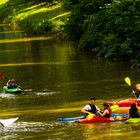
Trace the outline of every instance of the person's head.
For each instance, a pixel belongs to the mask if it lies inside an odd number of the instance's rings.
[[[95,97],[91,97],[93,98],[90,98],[90,103],[93,104],[94,104],[96,100]]]
[[[13,79],[9,80],[12,82],[10,83],[15,83],[15,80]]]
[[[135,87],[136,89],[136,90],[140,91],[140,83],[139,83],[138,84],[137,83]]]
[[[136,103],[132,103],[131,106],[131,108],[136,108]]]
[[[111,106],[107,103],[103,103],[104,108],[109,108]]]

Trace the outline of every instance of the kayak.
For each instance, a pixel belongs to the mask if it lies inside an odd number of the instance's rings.
[[[4,119],[0,119],[0,124],[2,127],[6,127],[11,125],[18,120],[18,116],[17,118]]]
[[[128,124],[129,123],[140,123],[140,118],[131,118],[127,120],[124,122]]]
[[[77,117],[65,118],[58,118],[58,121],[63,122],[69,122],[81,119],[85,119],[85,116],[79,116]]]
[[[10,89],[6,86],[4,86],[3,89],[5,93],[21,93],[22,91],[22,89],[18,87],[16,88],[12,88]]]
[[[130,107],[132,103],[136,103],[138,107],[139,105],[140,107],[140,100],[132,99],[134,98],[130,98],[128,99],[122,100],[116,103],[117,102],[108,102],[108,104],[112,106],[112,105],[116,104],[120,107]]]
[[[122,100],[118,102],[119,107],[130,107],[132,103],[137,103],[135,104],[140,105],[140,101],[135,100],[137,99],[130,99],[132,98],[128,99]]]
[[[85,119],[85,116],[78,116],[78,117],[64,118],[58,118],[58,121],[63,122],[70,122],[78,120]],[[124,118],[127,118],[128,116],[128,114],[122,114],[116,113],[112,113],[112,117],[115,117],[120,116]]]
[[[96,116],[91,119],[83,119],[77,120],[74,122],[85,123],[93,123],[106,122],[111,122],[120,121],[124,121],[128,119],[127,117],[117,116],[106,118]]]

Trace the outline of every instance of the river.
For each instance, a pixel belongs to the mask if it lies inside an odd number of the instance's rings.
[[[100,123],[90,124],[68,123],[62,123],[57,121],[58,118],[63,117],[73,117],[82,115],[80,109],[86,104],[87,104],[90,97],[96,97],[96,104],[100,107],[102,107],[102,103],[106,101],[117,101],[131,97],[131,92],[123,79],[127,76],[131,77],[133,87],[139,81],[140,77],[139,78],[140,73],[139,69],[130,69],[130,63],[119,61],[109,61],[102,59],[92,57],[90,54],[85,54],[77,52],[73,43],[66,41],[58,41],[52,40],[50,36],[44,37],[30,37],[22,31],[12,28],[7,25],[1,24],[0,27],[0,73],[4,73],[9,78],[14,78],[19,85],[25,90],[24,94],[19,95],[7,94],[4,93],[2,88],[8,80],[5,78],[0,78],[0,106],[1,110],[0,115],[0,119],[4,119],[17,117],[19,118],[13,125],[4,128],[0,128],[0,140],[54,140],[99,140],[134,139],[140,138],[140,125],[138,124],[133,125],[122,122]]]

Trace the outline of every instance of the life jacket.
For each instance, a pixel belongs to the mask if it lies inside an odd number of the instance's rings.
[[[140,98],[140,91],[136,90],[135,92],[135,96],[138,98]]]
[[[7,86],[9,87],[7,88],[12,89],[13,88],[17,88],[17,85],[13,83]]]
[[[90,112],[94,114],[97,112],[96,106],[91,104],[89,104],[91,108],[92,109],[87,111]]]
[[[132,108],[129,110],[129,114],[131,118],[139,118],[140,117],[138,111],[138,110],[139,109],[135,108],[136,109]]]
[[[104,109],[109,111],[109,114],[107,114],[104,116],[103,117],[103,118],[107,118],[111,117],[112,113],[112,112],[111,108],[107,108],[109,109]]]

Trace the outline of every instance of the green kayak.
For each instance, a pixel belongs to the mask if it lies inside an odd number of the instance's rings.
[[[14,88],[9,89],[7,86],[4,86],[3,89],[5,92],[6,93],[13,93],[17,94],[22,92],[22,89],[18,88],[20,87]]]
[[[140,123],[140,118],[131,118],[127,120],[126,119],[125,123],[132,123],[130,124],[135,123]]]

